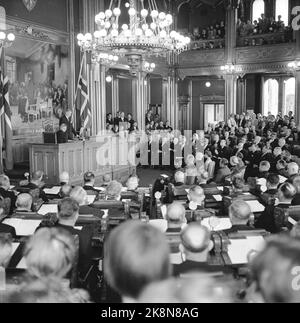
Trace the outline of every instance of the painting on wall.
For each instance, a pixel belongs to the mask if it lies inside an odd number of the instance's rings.
[[[10,84],[10,101],[12,113],[12,119],[13,133],[14,137],[38,134],[43,132],[43,124],[51,122],[57,127],[59,122],[56,116],[56,111],[59,106],[66,110],[68,106],[68,63],[68,46],[51,44],[46,42],[27,38],[17,37],[13,45],[6,50],[6,69]]]

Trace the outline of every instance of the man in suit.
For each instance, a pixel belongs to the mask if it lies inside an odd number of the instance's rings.
[[[229,163],[228,160],[229,159],[223,158],[220,161],[220,167],[215,178],[214,182],[218,184],[225,184],[225,179],[232,174],[228,166]]]
[[[0,233],[0,268],[7,268],[9,264],[10,260],[12,256],[12,240],[10,235]]]
[[[181,171],[177,171],[174,176],[174,186],[177,187],[183,186],[185,183],[185,174]]]
[[[224,230],[224,233],[228,235],[228,234],[235,233],[239,231],[247,231],[252,230],[254,229],[249,226],[249,222],[252,215],[251,210],[249,206],[245,201],[241,200],[236,200],[230,205],[229,210],[229,216],[232,226],[229,230]]]
[[[87,204],[87,193],[82,187],[78,186],[74,188],[73,188],[70,194],[70,198],[74,199],[79,205],[79,215],[93,215],[100,218],[104,215],[104,212],[98,209],[92,207]]]
[[[277,206],[271,205],[266,207],[265,211],[262,214],[257,220],[255,224],[255,227],[259,229],[263,229],[273,234],[278,234],[281,230],[276,224],[274,215],[275,211],[275,208],[288,209],[291,205],[292,201],[296,195],[296,191],[295,187],[291,184],[287,182],[280,186],[280,187],[278,191],[278,197],[279,203]]]
[[[64,124],[67,126],[67,131],[68,140],[73,140],[77,135],[77,134],[72,124],[71,119],[72,115],[72,111],[71,110],[67,110],[64,114],[61,108],[59,108],[57,114],[58,112],[59,120],[59,125],[60,127],[63,123]]]
[[[9,214],[12,214],[15,207],[16,200],[16,196],[14,192],[10,191],[10,180],[7,176],[3,174],[4,175],[0,175],[0,196],[2,196],[5,200],[5,198],[9,198],[11,203],[10,205],[10,209]]]
[[[16,231],[14,227],[1,223],[0,224],[0,233],[6,233],[11,235],[13,239],[14,238],[16,237]]]
[[[57,138],[57,142],[58,144],[67,143],[69,138],[69,136],[67,132],[68,129],[66,124],[64,123],[63,122],[60,126],[59,130],[56,134]]]
[[[174,265],[174,275],[179,276],[185,274],[194,272],[203,273],[210,273],[215,271],[214,267],[210,267],[207,262],[209,253],[213,248],[213,243],[211,240],[211,235],[210,231],[206,228],[195,222],[190,224],[184,228],[181,234],[181,243],[179,247],[180,251],[184,255],[186,260],[180,265]]]
[[[292,205],[295,206],[299,206],[300,204],[300,176],[298,176],[294,178],[293,183],[294,187],[295,187],[297,192],[295,196],[292,201]]]
[[[227,145],[226,139],[225,141],[224,139],[220,141],[220,146],[218,150],[219,154],[218,153],[218,158],[224,158],[228,160],[229,160],[232,154],[232,149],[228,146]]]
[[[203,188],[199,186],[194,186],[189,190],[188,197],[187,206],[188,210],[193,203],[196,207],[197,205],[197,210],[203,210],[204,208],[205,195],[204,192]]]
[[[276,199],[278,198],[278,187],[280,182],[279,177],[277,174],[270,174],[267,178],[267,184],[266,182],[267,190],[267,191],[263,193],[260,197],[264,205],[269,205],[273,203],[274,204]]]
[[[32,211],[32,207],[33,199],[31,195],[27,193],[23,193],[18,195],[16,203],[16,208],[15,213],[20,214],[20,213],[22,214],[31,213]]]
[[[86,172],[84,175],[84,184],[83,189],[85,190],[89,193],[94,193],[96,195],[100,192],[94,188],[95,182],[95,175],[91,172]]]
[[[291,183],[293,183],[294,178],[296,178],[299,174],[299,167],[297,163],[293,162],[292,162],[287,165],[288,178],[288,182]]]
[[[74,200],[70,198],[65,198],[59,202],[58,207],[58,221],[55,226],[58,228],[63,229],[70,233],[74,236],[78,236],[79,240],[79,261],[78,265],[79,277],[83,278],[89,270],[92,263],[92,245],[91,243],[93,235],[93,228],[90,226],[84,226],[81,230],[75,229],[75,225],[79,216],[79,204]]]
[[[60,184],[61,186],[68,185],[70,180],[69,173],[67,172],[62,172],[59,176]]]

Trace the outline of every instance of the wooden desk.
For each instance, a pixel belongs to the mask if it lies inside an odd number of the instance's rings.
[[[83,180],[83,176],[85,172],[90,171],[94,173],[96,177],[96,185],[102,184],[104,175],[108,174],[114,179],[122,182],[126,181],[131,174],[135,173],[136,167],[127,163],[124,152],[124,142],[119,142],[118,136],[111,135],[93,138],[87,141],[76,141],[63,144],[30,144],[30,173],[40,170],[45,172],[46,178],[46,184],[51,185],[57,185],[59,182],[59,174],[64,171],[69,172],[71,184],[76,185],[82,184]],[[108,157],[102,152],[103,144],[105,140],[105,147],[109,155]],[[135,158],[135,152],[126,150],[127,155],[134,154]],[[134,161],[134,158],[129,159]]]

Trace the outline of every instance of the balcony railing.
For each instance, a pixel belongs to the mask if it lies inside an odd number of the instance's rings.
[[[259,34],[243,36],[238,37],[237,42],[237,46],[239,47],[256,46],[268,45],[285,43],[289,43],[294,41],[293,32],[289,30],[287,30],[283,32],[271,33],[263,34]]]
[[[202,40],[192,41],[190,47],[191,50],[201,50],[218,49],[225,48],[225,39],[211,39],[209,40]]]

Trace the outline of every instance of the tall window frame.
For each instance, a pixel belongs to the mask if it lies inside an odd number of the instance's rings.
[[[251,11],[252,21],[253,22],[261,17],[261,14],[265,14],[266,10],[266,5],[264,0],[254,0],[252,3]]]
[[[290,0],[275,0],[275,9],[274,7],[275,20],[278,20],[278,16],[281,15],[282,17],[282,21],[284,21],[285,25],[285,26],[289,26],[290,22]]]
[[[262,99],[263,107],[263,115],[267,116],[271,113],[273,115],[277,115],[279,111],[279,95],[280,87],[279,80],[273,77],[271,77],[263,79],[263,95]]]

